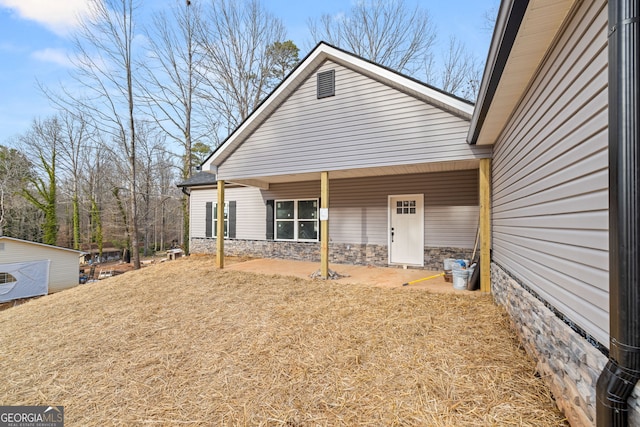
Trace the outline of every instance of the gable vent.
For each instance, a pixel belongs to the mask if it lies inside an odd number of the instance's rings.
[[[335,70],[328,70],[317,74],[317,99],[333,96],[335,95]]]

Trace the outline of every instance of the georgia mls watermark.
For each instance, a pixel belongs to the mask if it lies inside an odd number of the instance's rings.
[[[0,427],[64,427],[64,410],[63,406],[0,406]]]

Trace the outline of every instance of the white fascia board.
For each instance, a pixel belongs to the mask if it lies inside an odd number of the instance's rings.
[[[403,76],[391,70],[347,53],[325,45],[328,54],[339,62],[345,63],[361,71],[370,76],[375,76],[379,79],[388,83],[393,83],[397,86],[401,87],[405,90],[444,108],[444,109],[455,112],[469,119],[473,113],[474,106],[459,99],[429,87],[416,80]]]

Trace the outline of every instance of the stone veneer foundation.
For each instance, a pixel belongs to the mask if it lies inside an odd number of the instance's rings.
[[[560,410],[562,410],[572,426],[596,426],[596,382],[608,359],[608,350],[574,324],[546,304],[531,291],[512,277],[499,265],[491,263],[491,283],[494,300],[499,304],[505,307],[526,350],[537,362],[537,371],[547,382]],[[630,400],[629,411],[629,424],[640,426],[640,391],[637,386]]]
[[[254,240],[244,240],[230,239],[225,241],[225,254],[231,256],[246,256],[320,262],[320,242],[297,242]],[[363,265],[388,266],[388,254],[387,245],[331,243],[329,248],[330,262],[336,263]],[[473,250],[461,248],[425,248],[425,264],[424,269],[438,271],[443,270],[443,262],[444,258],[469,259]],[[190,252],[196,254],[216,254],[216,239],[208,238],[192,238],[190,244]]]

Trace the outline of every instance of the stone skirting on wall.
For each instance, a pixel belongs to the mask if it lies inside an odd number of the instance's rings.
[[[320,242],[298,242],[225,239],[225,254],[231,256],[244,256],[320,262]],[[331,243],[329,247],[330,262],[336,263],[363,265],[388,266],[388,254],[387,245]],[[443,262],[444,258],[469,259],[473,250],[461,248],[425,248],[425,269],[438,271],[443,269]],[[216,254],[216,239],[206,238],[192,238],[190,244],[190,252],[196,254]]]
[[[492,263],[491,268],[492,292],[495,302],[505,307],[526,350],[537,362],[538,373],[549,385],[557,404],[572,425],[579,426],[596,425],[596,382],[608,358],[585,338],[575,331],[542,302],[528,291],[497,264]]]

